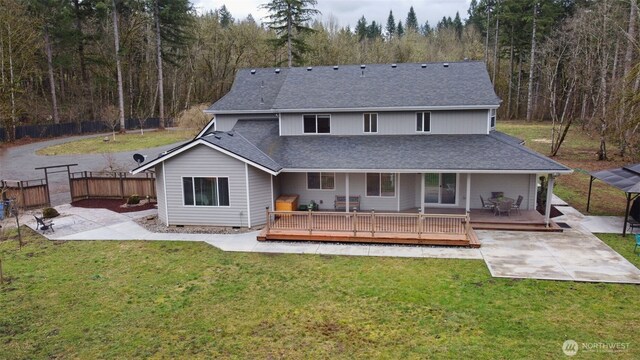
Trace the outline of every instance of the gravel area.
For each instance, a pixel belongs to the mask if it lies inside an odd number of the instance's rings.
[[[134,220],[140,225],[149,231],[157,233],[178,233],[201,234],[235,234],[251,232],[260,230],[264,227],[260,226],[251,228],[244,227],[240,228],[213,226],[195,226],[187,225],[179,227],[177,226],[165,226],[155,215],[153,216],[146,217]]]

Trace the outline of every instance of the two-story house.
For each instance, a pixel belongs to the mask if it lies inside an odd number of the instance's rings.
[[[242,69],[238,72],[230,92],[207,109],[215,118],[191,141],[164,154],[132,171],[156,170],[159,218],[168,225],[209,225],[250,227],[266,224],[266,207],[273,209],[277,198],[284,194],[297,196],[299,204],[316,203],[319,211],[434,212],[451,212],[456,209],[463,213],[483,207],[481,196],[486,200],[496,191],[515,199],[522,195],[520,210],[536,209],[537,178],[541,175],[549,176],[552,193],[554,176],[572,172],[569,168],[523,146],[522,141],[496,131],[496,111],[501,102],[495,93],[483,62],[465,61],[446,63],[413,63],[281,68]],[[352,200],[342,204],[339,199]]]

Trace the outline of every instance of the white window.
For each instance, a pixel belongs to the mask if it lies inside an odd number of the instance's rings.
[[[377,133],[378,114],[376,113],[365,113],[363,117],[364,119],[364,133]]]
[[[303,115],[303,132],[307,134],[311,134],[315,133],[317,134],[330,133],[330,115]]]
[[[431,113],[429,112],[420,112],[416,113],[416,131],[419,132],[430,132],[431,130]]]
[[[491,109],[490,112],[490,126],[491,128],[495,128],[496,124],[496,109]]]
[[[313,172],[308,172],[307,175],[307,189],[312,190],[331,190],[335,189],[335,173]]]
[[[191,206],[229,206],[229,185],[228,178],[204,177],[183,177],[183,195],[184,205]]]
[[[367,173],[366,176],[367,196],[372,197],[395,197],[395,173]]]

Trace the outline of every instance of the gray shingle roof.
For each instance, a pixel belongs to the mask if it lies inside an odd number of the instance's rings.
[[[256,146],[247,140],[243,135],[233,131],[228,132],[215,132],[204,135],[201,139],[213,145],[220,147],[241,157],[271,170],[275,172],[279,171],[282,167],[276,162]]]
[[[244,135],[248,142],[253,143],[284,169],[338,169],[441,170],[495,170],[550,171],[566,171],[570,169],[513,141],[506,141],[495,135],[423,135],[331,136],[294,136],[278,137],[278,121],[249,121],[239,120],[233,130]]]
[[[342,65],[336,70],[331,66],[314,67],[309,71],[305,68],[296,68],[282,69],[281,74],[276,74],[273,68],[257,69],[253,75],[249,69],[239,69],[230,92],[210,107],[213,112],[253,111],[268,110],[277,111],[303,109],[335,109],[417,107],[453,107],[458,106],[475,107],[498,106],[501,100],[496,95],[483,62],[465,61],[448,63],[448,67],[444,67],[442,62],[426,64],[424,69],[420,63],[402,63],[393,68],[388,64],[369,64],[364,70],[358,65]]]

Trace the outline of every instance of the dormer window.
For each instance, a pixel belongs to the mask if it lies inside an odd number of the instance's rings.
[[[363,116],[364,122],[363,126],[364,130],[363,129],[364,133],[377,133],[378,114],[376,113],[364,113]]]
[[[303,132],[306,134],[326,134],[330,133],[330,115],[317,115],[303,115]]]
[[[431,113],[429,112],[419,112],[417,113],[416,114],[416,131],[419,132],[425,132],[427,133],[431,131]]]
[[[490,112],[490,128],[495,129],[496,125],[496,109],[491,109]]]

